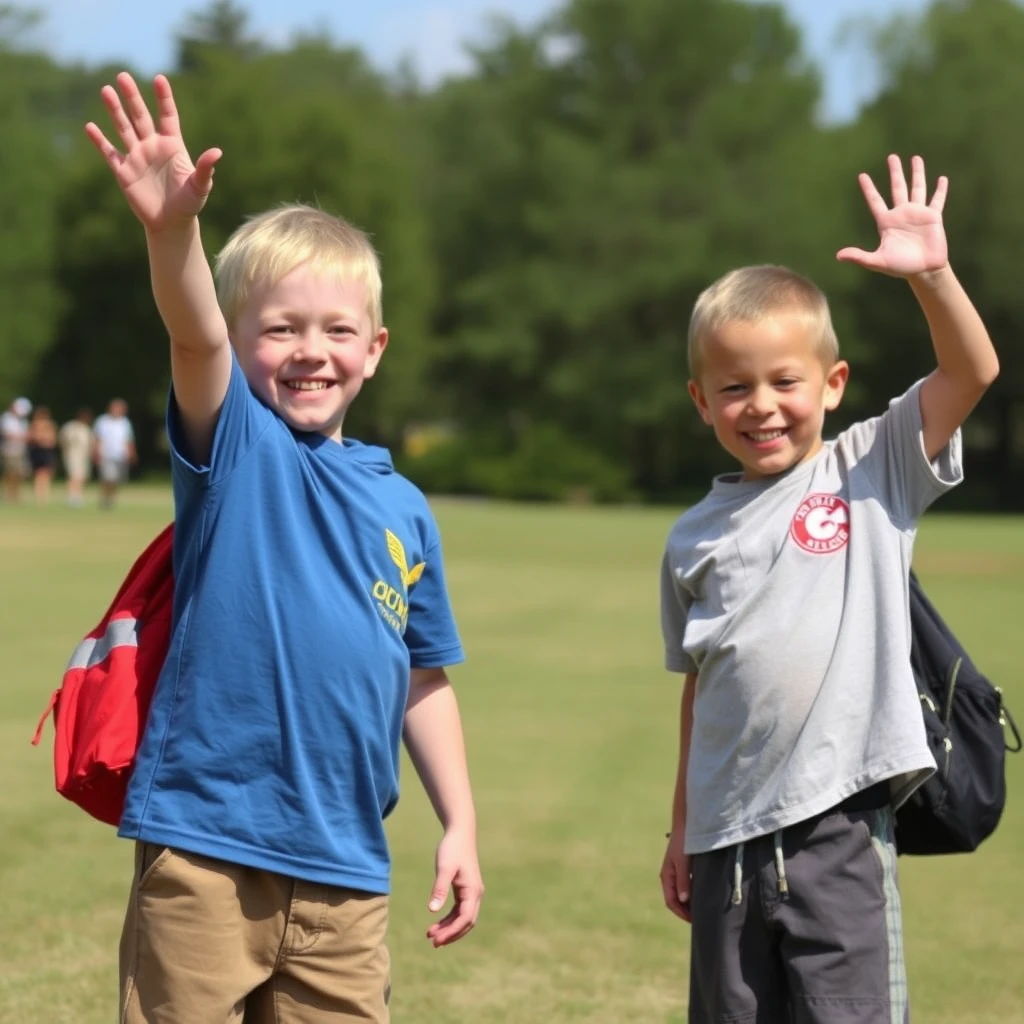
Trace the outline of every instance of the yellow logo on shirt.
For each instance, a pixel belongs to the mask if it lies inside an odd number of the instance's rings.
[[[408,617],[408,591],[421,577],[426,567],[426,562],[417,563],[409,569],[405,548],[400,539],[389,530],[385,529],[385,538],[389,554],[399,573],[401,589],[397,589],[383,580],[379,580],[373,585],[372,593],[377,602],[378,610],[385,621],[400,633],[404,633]]]
[[[405,548],[399,538],[386,528],[385,535],[390,556],[401,573],[403,585],[406,591],[419,580],[426,566],[425,562],[414,565],[412,569],[408,569]]]

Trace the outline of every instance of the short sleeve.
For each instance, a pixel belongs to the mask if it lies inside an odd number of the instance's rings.
[[[195,464],[188,453],[173,388],[169,394],[167,417],[167,434],[172,456],[172,472],[176,483],[187,487],[210,486],[227,476],[250,449],[275,418],[273,413],[254,396],[232,351],[231,372],[227,391],[216,425],[208,464]]]
[[[465,657],[457,629],[447,589],[440,538],[436,538],[424,555],[424,568],[418,580],[410,585],[408,601],[409,612],[404,638],[410,657],[411,668],[441,668],[463,662]]]
[[[904,394],[892,400],[884,415],[854,425],[837,438],[837,448],[844,454],[851,471],[868,475],[876,492],[901,525],[911,525],[940,496],[959,484],[963,478],[961,435],[959,429],[933,461],[929,460],[924,449],[923,424],[920,406],[920,388],[923,381],[919,381]]]
[[[691,601],[689,595],[680,587],[671,564],[670,552],[666,551],[662,561],[661,574],[661,621],[665,652],[665,667],[672,672],[688,673],[697,671],[697,666],[683,648],[685,629]]]

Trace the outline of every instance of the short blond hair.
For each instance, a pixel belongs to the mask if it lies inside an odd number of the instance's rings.
[[[691,379],[697,379],[701,369],[702,347],[708,336],[729,322],[756,322],[773,313],[785,311],[796,311],[807,316],[819,337],[819,355],[828,369],[838,360],[839,348],[826,296],[811,280],[785,266],[765,264],[738,268],[722,276],[699,295],[691,316],[688,334],[688,360]]]
[[[375,335],[382,327],[382,287],[379,258],[367,234],[343,219],[307,204],[288,204],[251,217],[232,234],[213,262],[218,299],[228,327],[232,327],[256,285],[273,285],[302,264],[365,284],[372,330]]]

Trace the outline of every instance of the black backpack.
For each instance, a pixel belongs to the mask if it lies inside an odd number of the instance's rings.
[[[978,670],[923,591],[913,571],[910,575],[911,662],[921,702],[928,742],[939,769],[895,812],[895,834],[898,851],[905,854],[941,854],[973,851],[994,830],[1001,817],[1006,798],[1005,753],[1021,751],[1021,736],[1002,698],[1002,692]],[[1013,742],[1006,740],[1007,729]]]

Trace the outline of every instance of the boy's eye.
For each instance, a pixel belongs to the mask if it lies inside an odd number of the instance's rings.
[[[294,329],[289,324],[273,324],[266,328],[265,333],[272,335],[280,335],[292,333]]]
[[[723,387],[720,391],[724,394],[738,394],[742,393],[746,390],[746,386],[742,384],[734,384]]]
[[[348,335],[354,333],[354,329],[349,325],[336,325],[328,329],[331,335]]]
[[[798,381],[794,378],[783,378],[776,382],[776,386],[782,388],[790,388],[798,384]]]

